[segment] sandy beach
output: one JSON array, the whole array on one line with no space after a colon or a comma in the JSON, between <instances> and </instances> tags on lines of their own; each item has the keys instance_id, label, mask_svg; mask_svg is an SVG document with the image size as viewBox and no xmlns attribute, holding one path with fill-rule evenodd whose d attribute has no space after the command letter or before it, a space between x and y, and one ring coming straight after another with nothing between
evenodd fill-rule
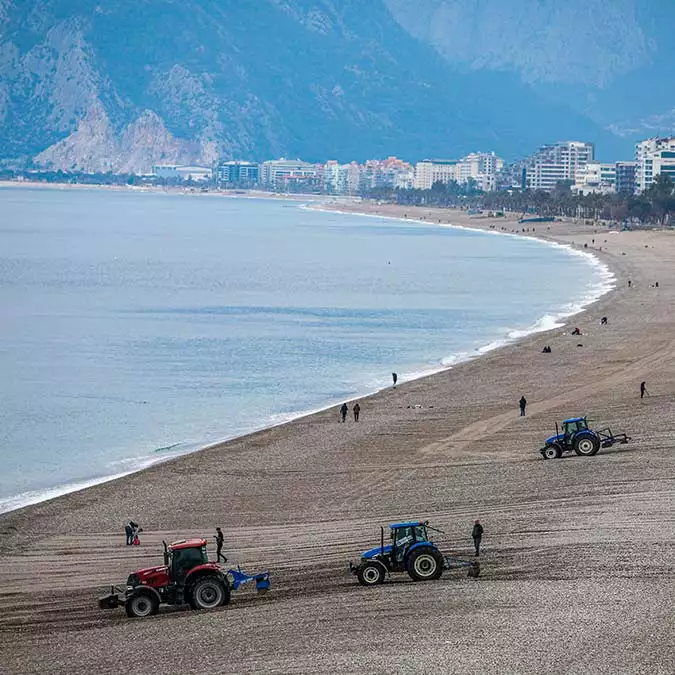
<instances>
[{"instance_id":1,"label":"sandy beach","mask_svg":"<svg viewBox=\"0 0 675 675\"><path fill-rule=\"evenodd\" d=\"M0 644L3 673L214 673L419 672L464 673L672 673L675 656L675 461L675 416L675 233L662 231L608 232L605 227L568 223L536 223L534 235L594 252L617 274L617 288L561 328L538 334L433 376L409 382L360 400L361 422L341 425L332 409L158 465L136 474L0 516ZM202 612L170 608L149 619L129 620L123 610L101 612L96 601L107 585L123 583L130 571L161 562L161 541L214 534L216 524L224 527L226 555L247 570L269 569L273 588L264 597L242 589L222 611ZM438 582L414 583L402 575L377 588L361 588L347 569L347 561L379 542L379 526L409 517L426 519L447 533L434 537L444 551L471 556L471 525L479 517L484 527L481 577L473 580L460 571L446 573ZM595 426L628 432L632 443L600 451L597 456L544 461L537 451L561 419L587 414ZM521 230L529 225L446 210L342 203L335 208L491 229ZM132 517L144 528L141 547L125 547L123 525ZM519 417L518 398L528 399L527 416ZM639 382L646 381L649 395L640 400ZM577 325L584 335L569 335Z\"/></svg>"}]
</instances>

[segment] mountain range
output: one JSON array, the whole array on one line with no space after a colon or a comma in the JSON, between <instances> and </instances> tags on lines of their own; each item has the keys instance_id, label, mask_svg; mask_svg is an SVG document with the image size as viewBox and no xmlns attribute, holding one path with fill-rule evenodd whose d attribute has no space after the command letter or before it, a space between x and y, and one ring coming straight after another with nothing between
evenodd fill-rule
<instances>
[{"instance_id":1,"label":"mountain range","mask_svg":"<svg viewBox=\"0 0 675 675\"><path fill-rule=\"evenodd\" d=\"M669 86L675 65L669 32L675 18L675 2L640 3L636 0L521 0L507 4L499 0L418 0L132 0L0 0L0 162L12 166L34 166L87 171L144 172L157 163L206 163L232 158L259 160L283 155L317 161L333 158L344 161L395 154L411 161L428 157L456 157L474 150L493 150L511 160L531 153L542 143L571 138L595 141L600 157L631 158L634 139L675 130L675 94Z\"/></svg>"}]
</instances>

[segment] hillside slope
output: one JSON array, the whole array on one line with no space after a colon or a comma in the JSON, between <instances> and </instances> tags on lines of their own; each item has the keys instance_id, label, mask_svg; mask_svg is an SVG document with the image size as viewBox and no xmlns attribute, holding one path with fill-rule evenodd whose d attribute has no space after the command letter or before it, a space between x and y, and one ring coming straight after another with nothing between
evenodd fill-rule
<instances>
[{"instance_id":1,"label":"hillside slope","mask_svg":"<svg viewBox=\"0 0 675 675\"><path fill-rule=\"evenodd\" d=\"M209 162L230 156L259 160L278 155L301 156L309 160L336 158L343 161L395 154L413 160L428 156L456 156L475 149L494 150L510 158L527 153L540 143L570 137L588 138L614 153L630 148L585 115L560 102L548 102L515 73L462 70L450 66L434 47L403 28L382 0L258 0L254 3L217 0L118 0L114 3L93 5L83 0L0 0L0 160L66 169L148 171L154 162Z\"/></svg>"}]
</instances>

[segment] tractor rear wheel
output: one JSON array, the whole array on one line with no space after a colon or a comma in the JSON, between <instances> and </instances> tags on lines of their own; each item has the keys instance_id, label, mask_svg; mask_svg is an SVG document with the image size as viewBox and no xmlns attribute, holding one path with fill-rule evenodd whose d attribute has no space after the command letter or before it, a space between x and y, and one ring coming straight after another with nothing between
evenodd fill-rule
<instances>
[{"instance_id":1,"label":"tractor rear wheel","mask_svg":"<svg viewBox=\"0 0 675 675\"><path fill-rule=\"evenodd\" d=\"M144 591L143 593L136 593L126 601L125 606L127 616L134 618L142 618L157 614L159 605L157 598Z\"/></svg>"},{"instance_id":2,"label":"tractor rear wheel","mask_svg":"<svg viewBox=\"0 0 675 675\"><path fill-rule=\"evenodd\" d=\"M230 599L230 589L226 582L214 575L208 575L200 578L193 584L189 594L190 600L190 604L193 609L213 609L222 605L228 604Z\"/></svg>"},{"instance_id":3,"label":"tractor rear wheel","mask_svg":"<svg viewBox=\"0 0 675 675\"><path fill-rule=\"evenodd\" d=\"M556 445L548 445L543 449L542 453L545 459L551 459L560 458L562 454L562 451L560 447Z\"/></svg>"},{"instance_id":4,"label":"tractor rear wheel","mask_svg":"<svg viewBox=\"0 0 675 675\"><path fill-rule=\"evenodd\" d=\"M362 586L374 586L378 584L382 584L385 580L386 570L382 563L375 561L362 563L357 570L357 579Z\"/></svg>"},{"instance_id":5,"label":"tractor rear wheel","mask_svg":"<svg viewBox=\"0 0 675 675\"><path fill-rule=\"evenodd\" d=\"M409 575L414 581L424 581L437 579L442 575L444 564L443 558L439 551L431 547L426 546L414 550L409 554L406 563L406 568Z\"/></svg>"},{"instance_id":6,"label":"tractor rear wheel","mask_svg":"<svg viewBox=\"0 0 675 675\"><path fill-rule=\"evenodd\" d=\"M584 434L576 437L573 442L574 451L579 456L593 456L600 450L600 442L597 436L590 434Z\"/></svg>"}]
</instances>

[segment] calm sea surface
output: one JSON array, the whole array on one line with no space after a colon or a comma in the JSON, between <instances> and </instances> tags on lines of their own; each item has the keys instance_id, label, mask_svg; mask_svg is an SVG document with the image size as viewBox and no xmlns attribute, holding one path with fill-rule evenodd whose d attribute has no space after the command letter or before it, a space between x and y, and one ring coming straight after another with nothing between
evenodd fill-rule
<instances>
[{"instance_id":1,"label":"calm sea surface","mask_svg":"<svg viewBox=\"0 0 675 675\"><path fill-rule=\"evenodd\" d=\"M404 381L533 330L553 326L556 317L574 310L608 286L608 272L581 255L530 240L413 223L307 210L292 202L106 191L0 188L0 511L41 499L103 477L126 472L213 441L231 437L389 385L392 370Z\"/></svg>"}]
</instances>

